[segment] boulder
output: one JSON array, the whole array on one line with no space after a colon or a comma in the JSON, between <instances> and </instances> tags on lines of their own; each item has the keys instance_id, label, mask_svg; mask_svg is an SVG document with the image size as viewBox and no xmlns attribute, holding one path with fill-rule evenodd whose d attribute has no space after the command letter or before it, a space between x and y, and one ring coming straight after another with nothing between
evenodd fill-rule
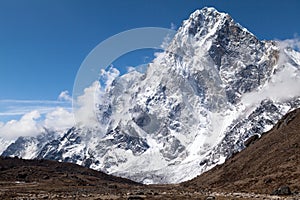
<instances>
[{"instance_id":1,"label":"boulder","mask_svg":"<svg viewBox=\"0 0 300 200\"><path fill-rule=\"evenodd\" d=\"M205 198L207 199L205 200L213 200L217 199L213 196L209 196Z\"/></svg>"},{"instance_id":2,"label":"boulder","mask_svg":"<svg viewBox=\"0 0 300 200\"><path fill-rule=\"evenodd\" d=\"M287 186L282 186L272 192L272 195L291 195L292 194L290 188Z\"/></svg>"},{"instance_id":3,"label":"boulder","mask_svg":"<svg viewBox=\"0 0 300 200\"><path fill-rule=\"evenodd\" d=\"M254 135L252 136L245 141L244 144L246 147L247 147L256 142L259 138L259 136L258 135Z\"/></svg>"}]
</instances>

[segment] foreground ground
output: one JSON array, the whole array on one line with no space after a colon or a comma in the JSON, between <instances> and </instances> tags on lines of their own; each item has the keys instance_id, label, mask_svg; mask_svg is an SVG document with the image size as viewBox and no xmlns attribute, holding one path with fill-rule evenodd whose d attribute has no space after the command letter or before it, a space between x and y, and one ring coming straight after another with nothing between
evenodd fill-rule
<instances>
[{"instance_id":1,"label":"foreground ground","mask_svg":"<svg viewBox=\"0 0 300 200\"><path fill-rule=\"evenodd\" d=\"M107 189L106 187L96 186L74 186L52 185L35 182L30 183L18 182L0 182L0 199L58 199L86 199L90 200L95 199L101 200L102 199L170 199L202 199L235 200L244 199L242 200L259 199L278 199L293 200L300 199L300 196L274 196L261 194L247 193L226 193L210 192L196 191L178 186L179 185L159 186L132 186L128 187L113 185L110 186L113 188Z\"/></svg>"}]
</instances>

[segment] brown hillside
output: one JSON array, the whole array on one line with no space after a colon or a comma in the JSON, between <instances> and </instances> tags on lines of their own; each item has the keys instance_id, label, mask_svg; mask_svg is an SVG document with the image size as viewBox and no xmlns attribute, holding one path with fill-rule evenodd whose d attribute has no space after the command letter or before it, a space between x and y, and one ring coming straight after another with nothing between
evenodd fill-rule
<instances>
[{"instance_id":1,"label":"brown hillside","mask_svg":"<svg viewBox=\"0 0 300 200\"><path fill-rule=\"evenodd\" d=\"M31 199L42 199L45 197L55 199L72 199L78 193L82 195L93 193L104 194L109 193L113 195L123 191L123 192L128 190L128 188L137 187L141 185L130 180L109 175L71 163L61 163L56 161L42 160L27 160L16 158L0 157L0 199L13 199L22 196ZM56 195L56 198L49 196L49 193Z\"/></svg>"},{"instance_id":2,"label":"brown hillside","mask_svg":"<svg viewBox=\"0 0 300 200\"><path fill-rule=\"evenodd\" d=\"M205 199L209 194L187 190L178 185L142 185L129 180L109 175L73 164L46 160L25 160L17 158L8 158L0 157L0 200L39 199L51 199L55 200L68 199L77 199L96 200L106 199L131 200L135 199L144 200L153 199L157 200L166 199L172 200L193 199ZM219 196L217 200L226 200L228 196ZM239 200L240 198L233 197L230 199Z\"/></svg>"},{"instance_id":3,"label":"brown hillside","mask_svg":"<svg viewBox=\"0 0 300 200\"><path fill-rule=\"evenodd\" d=\"M55 161L45 160L27 160L16 158L4 157L0 157L0 181L10 181L31 182L43 179L51 181L54 183L59 181L62 185L66 184L68 185L72 184L83 185L91 185L105 183L110 183L117 182L122 184L141 185L130 180L113 176L74 164L70 163L63 163ZM62 180L59 179L62 178Z\"/></svg>"},{"instance_id":4,"label":"brown hillside","mask_svg":"<svg viewBox=\"0 0 300 200\"><path fill-rule=\"evenodd\" d=\"M203 189L207 189L213 191L241 192L270 193L281 186L289 186L293 192L300 192L300 108L286 115L271 131L266 133L258 140L245 149L228 160L222 165L217 166L211 170L201 175L190 181L181 184L184 186L192 188Z\"/></svg>"}]
</instances>

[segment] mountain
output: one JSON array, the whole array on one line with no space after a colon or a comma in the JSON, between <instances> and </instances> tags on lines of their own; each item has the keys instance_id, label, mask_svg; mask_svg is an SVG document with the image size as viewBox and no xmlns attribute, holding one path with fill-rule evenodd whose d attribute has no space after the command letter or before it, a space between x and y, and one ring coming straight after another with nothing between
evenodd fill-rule
<instances>
[{"instance_id":1,"label":"mountain","mask_svg":"<svg viewBox=\"0 0 300 200\"><path fill-rule=\"evenodd\" d=\"M60 131L55 131L49 130L44 128L44 132L43 132L35 137L31 136L23 137L22 136L18 138L14 141L11 141L7 148L4 149L2 153L3 156L15 156L23 158L30 159L36 158L39 152L48 142L56 139L61 137L61 135L65 134Z\"/></svg>"},{"instance_id":2,"label":"mountain","mask_svg":"<svg viewBox=\"0 0 300 200\"><path fill-rule=\"evenodd\" d=\"M213 8L204 8L194 12L181 26L165 51L157 55L144 74L137 71L132 71L114 79L111 84L106 86L106 91L97 107L98 128L79 126L72 127L61 136L46 142L34 142L36 148L35 152L30 154L36 157L74 163L144 183L175 183L188 180L202 173L223 162L237 152L245 148L244 141L254 135L260 135L269 130L288 112L300 106L300 93L298 87L300 83L300 53L290 48L286 48L278 42L272 41L260 41L254 35L237 23L227 14L219 12ZM3 155L7 156L22 155L33 149L20 142L15 142L4 151Z\"/></svg>"},{"instance_id":3,"label":"mountain","mask_svg":"<svg viewBox=\"0 0 300 200\"><path fill-rule=\"evenodd\" d=\"M300 191L299 179L300 175L300 130L300 108L287 114L275 125L273 129L264 134L242 151L236 154L231 158L227 160L224 164L219 165L195 178L182 184L187 187L198 189L204 188L211 191L234 192L250 192L270 194L276 189L283 186L289 186L292 192Z\"/></svg>"},{"instance_id":4,"label":"mountain","mask_svg":"<svg viewBox=\"0 0 300 200\"><path fill-rule=\"evenodd\" d=\"M12 143L13 143L13 141L5 139L0 137L0 145L1 143L0 148L0 154L2 154L4 150L6 150L8 146Z\"/></svg>"}]
</instances>

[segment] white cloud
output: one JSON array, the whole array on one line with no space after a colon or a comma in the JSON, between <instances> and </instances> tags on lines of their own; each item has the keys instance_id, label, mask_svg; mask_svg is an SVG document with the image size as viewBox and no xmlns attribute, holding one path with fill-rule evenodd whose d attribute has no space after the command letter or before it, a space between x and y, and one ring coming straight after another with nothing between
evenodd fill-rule
<instances>
[{"instance_id":1,"label":"white cloud","mask_svg":"<svg viewBox=\"0 0 300 200\"><path fill-rule=\"evenodd\" d=\"M295 61L295 63L300 63L300 56L299 52L295 51L294 50L300 50L300 40L297 36L296 38L279 41L277 41L280 50L279 55L279 59L277 65L278 65L276 74L273 75L268 84L267 84L262 88L258 91L254 91L249 93L244 94L240 101L246 105L253 105L259 103L265 99L270 99L276 101L283 101L291 98L300 96L300 68L295 64L289 64L291 59ZM292 48L293 50L287 50L287 48Z\"/></svg>"},{"instance_id":2,"label":"white cloud","mask_svg":"<svg viewBox=\"0 0 300 200\"><path fill-rule=\"evenodd\" d=\"M39 120L41 116L38 111L32 111L22 116L20 120L13 120L9 121L1 126L0 129L0 136L7 139L15 139L20 136L34 136L40 133L43 129L38 123L38 118Z\"/></svg>"},{"instance_id":3,"label":"white cloud","mask_svg":"<svg viewBox=\"0 0 300 200\"><path fill-rule=\"evenodd\" d=\"M99 81L95 81L90 87L84 89L84 93L83 95L78 97L75 102L75 107L73 107L74 110L75 120L79 125L83 125L89 127L95 127L95 124L96 126L98 121L97 119L96 112L95 114L96 105L98 102L101 93L100 89L100 85Z\"/></svg>"},{"instance_id":4,"label":"white cloud","mask_svg":"<svg viewBox=\"0 0 300 200\"><path fill-rule=\"evenodd\" d=\"M64 91L62 91L58 97L58 100L65 101L72 101L72 97L70 96L68 91L66 90Z\"/></svg>"},{"instance_id":5,"label":"white cloud","mask_svg":"<svg viewBox=\"0 0 300 200\"><path fill-rule=\"evenodd\" d=\"M29 106L23 107L17 106L15 107L10 107L9 110L7 110L0 112L0 116L21 116L26 114L34 110L38 111L41 114L45 114L51 112L57 108L55 107L49 107L33 106Z\"/></svg>"},{"instance_id":6,"label":"white cloud","mask_svg":"<svg viewBox=\"0 0 300 200\"><path fill-rule=\"evenodd\" d=\"M35 136L40 133L44 131L44 127L49 129L56 130L61 130L72 127L74 124L74 119L73 114L71 111L71 106L70 97L67 91L62 91L58 98L61 101L45 100L20 100L4 99L0 100L0 138L11 140L18 138L20 136Z\"/></svg>"},{"instance_id":7,"label":"white cloud","mask_svg":"<svg viewBox=\"0 0 300 200\"><path fill-rule=\"evenodd\" d=\"M29 112L25 114L18 120L10 120L5 123L0 121L0 137L11 140L11 139L15 139L21 136L35 136L43 132L44 127L48 129L55 130L64 130L70 128L74 125L74 118L73 113L61 107L56 108L51 110L43 117L39 111L35 110Z\"/></svg>"},{"instance_id":8,"label":"white cloud","mask_svg":"<svg viewBox=\"0 0 300 200\"><path fill-rule=\"evenodd\" d=\"M21 136L35 136L43 132L45 128L53 130L66 130L67 128L71 128L74 124L74 117L73 113L61 107L57 107L52 109L43 117L38 110L31 111L25 114L18 120L11 120L5 123L0 121L0 137L5 139L12 140L16 139Z\"/></svg>"},{"instance_id":9,"label":"white cloud","mask_svg":"<svg viewBox=\"0 0 300 200\"><path fill-rule=\"evenodd\" d=\"M128 66L127 69L127 73L129 73L135 71L135 67L132 66Z\"/></svg>"},{"instance_id":10,"label":"white cloud","mask_svg":"<svg viewBox=\"0 0 300 200\"><path fill-rule=\"evenodd\" d=\"M287 66L279 72L273 76L269 83L270 84L265 85L261 90L248 93L243 96L241 102L247 105L251 105L259 103L263 100L266 99L271 99L275 101L280 101L299 96L300 94L300 73L298 69L293 66L289 65L285 65Z\"/></svg>"},{"instance_id":11,"label":"white cloud","mask_svg":"<svg viewBox=\"0 0 300 200\"><path fill-rule=\"evenodd\" d=\"M296 36L294 38L290 39L283 40L279 40L277 41L282 49L289 47L293 49L298 51L299 49L300 51L300 38Z\"/></svg>"},{"instance_id":12,"label":"white cloud","mask_svg":"<svg viewBox=\"0 0 300 200\"><path fill-rule=\"evenodd\" d=\"M26 104L62 104L65 103L60 101L46 100L23 100L7 99L0 99L0 103L11 103Z\"/></svg>"},{"instance_id":13,"label":"white cloud","mask_svg":"<svg viewBox=\"0 0 300 200\"><path fill-rule=\"evenodd\" d=\"M170 42L171 42L173 38L169 35L165 36L165 37L160 47L164 50L168 48L170 44Z\"/></svg>"},{"instance_id":14,"label":"white cloud","mask_svg":"<svg viewBox=\"0 0 300 200\"><path fill-rule=\"evenodd\" d=\"M172 30L176 30L177 28L176 24L175 23L171 23L170 27Z\"/></svg>"},{"instance_id":15,"label":"white cloud","mask_svg":"<svg viewBox=\"0 0 300 200\"><path fill-rule=\"evenodd\" d=\"M146 73L149 63L145 64L142 64L135 67L131 66L127 67L127 73L129 73L135 71L143 74Z\"/></svg>"},{"instance_id":16,"label":"white cloud","mask_svg":"<svg viewBox=\"0 0 300 200\"><path fill-rule=\"evenodd\" d=\"M61 101L41 100L19 100L4 99L0 100L0 117L2 116L3 117L14 116L16 117L21 116L34 110L37 110L41 115L44 114L51 112L57 108L55 107L63 107L68 110L72 109L71 108L71 102L67 101Z\"/></svg>"},{"instance_id":17,"label":"white cloud","mask_svg":"<svg viewBox=\"0 0 300 200\"><path fill-rule=\"evenodd\" d=\"M59 107L58 108L51 112L47 113L45 119L43 123L46 128L54 130L63 130L72 127L74 124L74 116L72 112L70 112L63 108Z\"/></svg>"},{"instance_id":18,"label":"white cloud","mask_svg":"<svg viewBox=\"0 0 300 200\"><path fill-rule=\"evenodd\" d=\"M95 81L92 85L84 90L84 94L76 99L75 104L75 116L71 110L71 98L67 91L61 92L58 98L60 101L42 101L20 100L1 100L0 104L7 108L0 110L0 115L5 117L10 116L21 116L20 120L15 120L15 119L4 122L0 122L0 138L11 140L17 139L20 136L35 136L43 132L45 128L53 130L64 130L70 128L75 125L76 121L79 125L96 128L98 121L95 111L100 95L104 92L100 90L100 81ZM113 68L105 74L107 87L109 87L115 77L119 76L119 71ZM66 105L66 107L62 107L59 105ZM61 104L61 101L68 103Z\"/></svg>"},{"instance_id":19,"label":"white cloud","mask_svg":"<svg viewBox=\"0 0 300 200\"><path fill-rule=\"evenodd\" d=\"M103 69L101 70L100 75L100 79L102 83L103 81L105 85L105 89L106 91L109 90L112 83L115 79L115 78L119 76L120 74L119 70L115 68L112 65L108 71L107 71Z\"/></svg>"}]
</instances>

